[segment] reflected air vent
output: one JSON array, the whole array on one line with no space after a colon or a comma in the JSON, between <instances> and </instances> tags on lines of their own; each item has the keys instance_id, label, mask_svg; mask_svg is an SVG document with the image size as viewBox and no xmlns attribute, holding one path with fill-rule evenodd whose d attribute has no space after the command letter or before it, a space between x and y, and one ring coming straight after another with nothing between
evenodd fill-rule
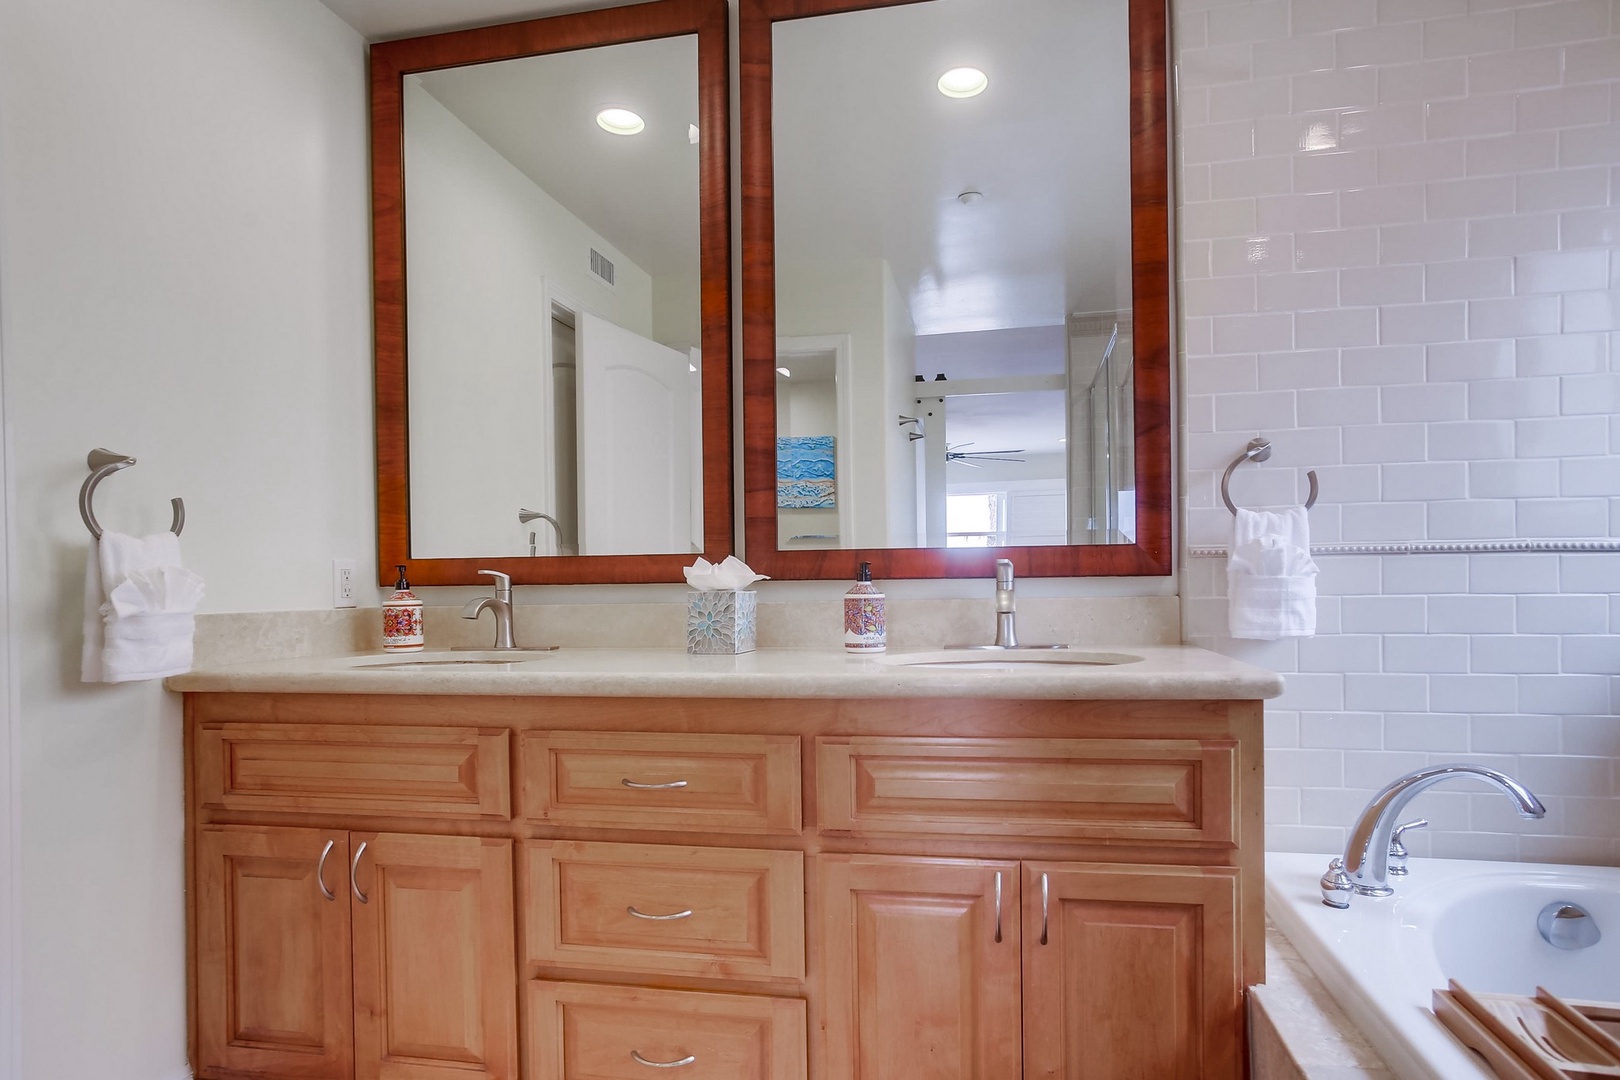
<instances>
[{"instance_id":1,"label":"reflected air vent","mask_svg":"<svg viewBox=\"0 0 1620 1080\"><path fill-rule=\"evenodd\" d=\"M1130 311L1123 312L1103 312L1071 313L1068 317L1068 332L1070 336L1109 336L1117 323L1121 336L1129 336L1132 326L1132 320Z\"/></svg>"},{"instance_id":2,"label":"reflected air vent","mask_svg":"<svg viewBox=\"0 0 1620 1080\"><path fill-rule=\"evenodd\" d=\"M590 273L610 288L615 287L615 266L613 262L593 247L590 251Z\"/></svg>"}]
</instances>

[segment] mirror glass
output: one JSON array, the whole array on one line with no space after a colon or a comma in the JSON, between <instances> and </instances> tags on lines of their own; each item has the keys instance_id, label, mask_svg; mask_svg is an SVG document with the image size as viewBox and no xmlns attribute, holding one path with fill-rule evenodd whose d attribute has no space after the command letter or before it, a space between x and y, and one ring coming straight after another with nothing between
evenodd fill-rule
<instances>
[{"instance_id":1,"label":"mirror glass","mask_svg":"<svg viewBox=\"0 0 1620 1080\"><path fill-rule=\"evenodd\" d=\"M696 34L406 74L403 81L410 554L417 559L575 555L686 554L704 551L698 53Z\"/></svg>"},{"instance_id":2,"label":"mirror glass","mask_svg":"<svg viewBox=\"0 0 1620 1080\"><path fill-rule=\"evenodd\" d=\"M486 585L478 570L499 570L519 584L680 581L695 552L717 562L733 550L728 0L654 0L373 44L369 49L379 571L385 586L401 562L417 585Z\"/></svg>"},{"instance_id":3,"label":"mirror glass","mask_svg":"<svg viewBox=\"0 0 1620 1080\"><path fill-rule=\"evenodd\" d=\"M992 548L1134 543L1137 534L1133 338L1132 97L1130 23L1126 2L1074 4L1073 0L929 0L771 23L771 129L774 184L776 381L776 547L783 552L857 548Z\"/></svg>"}]
</instances>

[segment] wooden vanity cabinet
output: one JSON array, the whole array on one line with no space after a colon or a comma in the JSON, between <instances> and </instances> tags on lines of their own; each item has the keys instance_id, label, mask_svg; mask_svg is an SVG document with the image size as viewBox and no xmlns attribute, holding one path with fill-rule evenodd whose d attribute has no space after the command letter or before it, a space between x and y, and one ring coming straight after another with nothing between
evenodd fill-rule
<instances>
[{"instance_id":1,"label":"wooden vanity cabinet","mask_svg":"<svg viewBox=\"0 0 1620 1080\"><path fill-rule=\"evenodd\" d=\"M480 838L349 832L281 827L203 826L196 834L197 1075L298 1077L302 1080L412 1080L516 1077L511 841Z\"/></svg>"},{"instance_id":2,"label":"wooden vanity cabinet","mask_svg":"<svg viewBox=\"0 0 1620 1080\"><path fill-rule=\"evenodd\" d=\"M571 1080L670 1073L710 1080L1237 1080L1243 1073L1242 987L1264 979L1260 703L1256 701L1125 701L622 699L210 693L187 695L193 1062L198 1080Z\"/></svg>"}]
</instances>

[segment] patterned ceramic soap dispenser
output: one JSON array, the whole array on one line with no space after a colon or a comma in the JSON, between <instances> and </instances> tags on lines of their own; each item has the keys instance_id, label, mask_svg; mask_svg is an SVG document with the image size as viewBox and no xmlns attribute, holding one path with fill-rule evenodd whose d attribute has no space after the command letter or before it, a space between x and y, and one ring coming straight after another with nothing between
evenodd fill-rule
<instances>
[{"instance_id":1,"label":"patterned ceramic soap dispenser","mask_svg":"<svg viewBox=\"0 0 1620 1080\"><path fill-rule=\"evenodd\" d=\"M861 562L857 582L844 596L844 642L847 654L855 655L883 653L886 647L885 597L872 582L869 562Z\"/></svg>"},{"instance_id":2,"label":"patterned ceramic soap dispenser","mask_svg":"<svg viewBox=\"0 0 1620 1080\"><path fill-rule=\"evenodd\" d=\"M395 591L383 604L383 649L390 652L414 652L424 649L423 614L423 602L412 592L405 576L406 565L397 565L398 575Z\"/></svg>"}]
</instances>

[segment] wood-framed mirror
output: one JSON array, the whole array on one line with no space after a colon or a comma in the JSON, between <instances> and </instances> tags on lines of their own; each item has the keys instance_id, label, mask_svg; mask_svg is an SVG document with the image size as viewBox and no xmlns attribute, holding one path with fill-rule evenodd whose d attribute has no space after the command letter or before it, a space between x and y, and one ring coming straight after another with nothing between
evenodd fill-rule
<instances>
[{"instance_id":1,"label":"wood-framed mirror","mask_svg":"<svg viewBox=\"0 0 1620 1080\"><path fill-rule=\"evenodd\" d=\"M780 579L850 578L862 560L881 578L979 577L1008 557L1022 576L1165 575L1171 573L1172 469L1166 3L1151 0L740 0L740 75L743 266L743 453L746 556L752 568ZM977 67L984 78L955 86L956 68Z\"/></svg>"},{"instance_id":2,"label":"wood-framed mirror","mask_svg":"<svg viewBox=\"0 0 1620 1080\"><path fill-rule=\"evenodd\" d=\"M400 563L416 585L480 584L479 568L506 572L516 584L678 581L698 553L716 562L733 550L729 56L727 0L657 1L374 44L370 49L379 582L390 584Z\"/></svg>"}]
</instances>

